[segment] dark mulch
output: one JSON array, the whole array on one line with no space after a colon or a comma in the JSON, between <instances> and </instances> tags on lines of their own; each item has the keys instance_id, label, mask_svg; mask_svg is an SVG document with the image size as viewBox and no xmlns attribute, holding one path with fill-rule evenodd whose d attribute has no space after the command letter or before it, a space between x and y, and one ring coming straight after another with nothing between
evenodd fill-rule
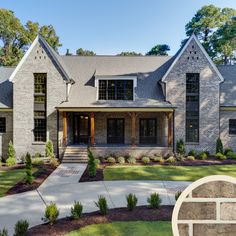
<instances>
[{"instance_id":1,"label":"dark mulch","mask_svg":"<svg viewBox=\"0 0 236 236\"><path fill-rule=\"evenodd\" d=\"M7 165L0 166L0 170L4 170L5 171L10 170L23 169L25 166L25 164L17 164L17 165L10 167L5 166Z\"/></svg>"},{"instance_id":2,"label":"dark mulch","mask_svg":"<svg viewBox=\"0 0 236 236\"><path fill-rule=\"evenodd\" d=\"M20 193L37 189L44 181L55 169L55 167L51 167L53 166L46 164L42 164L44 165L39 165L35 167L38 169L33 175L34 177L33 183L30 185L26 183L24 179L8 190L7 195L10 195Z\"/></svg>"},{"instance_id":3,"label":"dark mulch","mask_svg":"<svg viewBox=\"0 0 236 236\"><path fill-rule=\"evenodd\" d=\"M117 208L109 210L108 215L104 216L100 215L99 212L95 212L89 213L84 214L82 218L78 220L72 220L68 217L57 221L57 223L52 226L48 224L43 224L32 228L28 231L27 236L43 236L47 235L54 236L59 236L64 235L69 232L80 228L88 225L95 224L108 223L118 221L155 221L159 220L166 221L170 221L173 209L173 206L163 205L158 210L154 209L150 209L146 206L140 206L134 209L134 211L130 211L126 208Z\"/></svg>"},{"instance_id":4,"label":"dark mulch","mask_svg":"<svg viewBox=\"0 0 236 236\"><path fill-rule=\"evenodd\" d=\"M102 181L104 179L103 172L104 167L102 164L97 170L97 172L96 177L91 177L89 176L88 167L86 169L80 179L79 182L83 182L98 181Z\"/></svg>"}]
</instances>

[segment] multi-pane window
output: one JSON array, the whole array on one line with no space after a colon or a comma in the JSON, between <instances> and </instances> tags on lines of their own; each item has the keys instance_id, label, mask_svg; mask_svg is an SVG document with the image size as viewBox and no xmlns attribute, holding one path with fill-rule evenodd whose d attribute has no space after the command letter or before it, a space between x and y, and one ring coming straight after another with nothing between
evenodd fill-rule
<instances>
[{"instance_id":1,"label":"multi-pane window","mask_svg":"<svg viewBox=\"0 0 236 236\"><path fill-rule=\"evenodd\" d=\"M186 76L186 142L198 142L199 140L199 74L197 73L187 73Z\"/></svg>"},{"instance_id":2,"label":"multi-pane window","mask_svg":"<svg viewBox=\"0 0 236 236\"><path fill-rule=\"evenodd\" d=\"M98 95L99 100L133 100L133 80L99 80L99 91L98 89L99 97Z\"/></svg>"},{"instance_id":3,"label":"multi-pane window","mask_svg":"<svg viewBox=\"0 0 236 236\"><path fill-rule=\"evenodd\" d=\"M37 142L45 142L46 140L46 83L47 75L44 73L35 73L34 76L34 140Z\"/></svg>"},{"instance_id":4,"label":"multi-pane window","mask_svg":"<svg viewBox=\"0 0 236 236\"><path fill-rule=\"evenodd\" d=\"M0 133L5 133L6 131L6 118L4 117L0 117Z\"/></svg>"},{"instance_id":5,"label":"multi-pane window","mask_svg":"<svg viewBox=\"0 0 236 236\"><path fill-rule=\"evenodd\" d=\"M229 119L229 134L234 135L236 135L236 119Z\"/></svg>"}]
</instances>

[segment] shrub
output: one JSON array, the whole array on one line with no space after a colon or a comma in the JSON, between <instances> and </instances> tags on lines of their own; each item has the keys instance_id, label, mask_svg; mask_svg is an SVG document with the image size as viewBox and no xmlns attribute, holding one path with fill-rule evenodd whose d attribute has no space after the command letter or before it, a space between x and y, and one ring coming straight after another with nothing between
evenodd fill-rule
<instances>
[{"instance_id":1,"label":"shrub","mask_svg":"<svg viewBox=\"0 0 236 236\"><path fill-rule=\"evenodd\" d=\"M226 160L227 158L224 154L220 153L218 153L217 152L216 157L221 160Z\"/></svg>"},{"instance_id":2,"label":"shrub","mask_svg":"<svg viewBox=\"0 0 236 236\"><path fill-rule=\"evenodd\" d=\"M230 148L226 148L224 152L224 155L228 156L228 153L233 153L233 150Z\"/></svg>"},{"instance_id":3,"label":"shrub","mask_svg":"<svg viewBox=\"0 0 236 236\"><path fill-rule=\"evenodd\" d=\"M177 191L175 195L175 200L177 201L179 197L182 193L182 191Z\"/></svg>"},{"instance_id":4,"label":"shrub","mask_svg":"<svg viewBox=\"0 0 236 236\"><path fill-rule=\"evenodd\" d=\"M205 152L201 152L199 155L199 157L202 161L203 160L207 159L208 156L207 155Z\"/></svg>"},{"instance_id":5,"label":"shrub","mask_svg":"<svg viewBox=\"0 0 236 236\"><path fill-rule=\"evenodd\" d=\"M223 146L222 142L220 138L218 138L216 144L216 153L222 153L223 155Z\"/></svg>"},{"instance_id":6,"label":"shrub","mask_svg":"<svg viewBox=\"0 0 236 236\"><path fill-rule=\"evenodd\" d=\"M142 157L142 162L145 164L149 164L150 162L150 158L148 157Z\"/></svg>"},{"instance_id":7,"label":"shrub","mask_svg":"<svg viewBox=\"0 0 236 236\"><path fill-rule=\"evenodd\" d=\"M228 158L236 159L236 153L232 152L228 152L227 155Z\"/></svg>"},{"instance_id":8,"label":"shrub","mask_svg":"<svg viewBox=\"0 0 236 236\"><path fill-rule=\"evenodd\" d=\"M59 215L59 211L56 205L56 204L51 202L50 205L46 206L44 217L45 217L44 220L45 222L49 222L51 226L52 225L53 225L57 219Z\"/></svg>"},{"instance_id":9,"label":"shrub","mask_svg":"<svg viewBox=\"0 0 236 236\"><path fill-rule=\"evenodd\" d=\"M127 195L126 196L127 204L127 208L131 211L136 207L138 200L136 196L134 196L136 195L131 193Z\"/></svg>"},{"instance_id":10,"label":"shrub","mask_svg":"<svg viewBox=\"0 0 236 236\"><path fill-rule=\"evenodd\" d=\"M20 220L16 223L15 227L15 231L14 236L25 236L27 232L29 225L28 221L26 220Z\"/></svg>"},{"instance_id":11,"label":"shrub","mask_svg":"<svg viewBox=\"0 0 236 236\"><path fill-rule=\"evenodd\" d=\"M48 141L47 141L45 149L45 153L46 157L54 157L54 151L53 144L51 140L50 140Z\"/></svg>"},{"instance_id":12,"label":"shrub","mask_svg":"<svg viewBox=\"0 0 236 236\"><path fill-rule=\"evenodd\" d=\"M207 157L210 157L210 152L206 150L204 152L206 153Z\"/></svg>"},{"instance_id":13,"label":"shrub","mask_svg":"<svg viewBox=\"0 0 236 236\"><path fill-rule=\"evenodd\" d=\"M197 156L197 152L194 150L190 150L188 154L188 156L191 156L196 157Z\"/></svg>"},{"instance_id":14,"label":"shrub","mask_svg":"<svg viewBox=\"0 0 236 236\"><path fill-rule=\"evenodd\" d=\"M125 164L125 158L123 157L118 157L117 160L119 164Z\"/></svg>"},{"instance_id":15,"label":"shrub","mask_svg":"<svg viewBox=\"0 0 236 236\"><path fill-rule=\"evenodd\" d=\"M189 156L188 155L187 160L192 161L196 160L195 159L195 157L193 156Z\"/></svg>"},{"instance_id":16,"label":"shrub","mask_svg":"<svg viewBox=\"0 0 236 236\"><path fill-rule=\"evenodd\" d=\"M170 163L174 163L176 160L174 156L171 156L165 160L167 161L165 162Z\"/></svg>"},{"instance_id":17,"label":"shrub","mask_svg":"<svg viewBox=\"0 0 236 236\"><path fill-rule=\"evenodd\" d=\"M88 167L89 177L94 177L96 176L97 170L95 160L93 154L89 149L88 151L88 160L89 158L88 163Z\"/></svg>"},{"instance_id":18,"label":"shrub","mask_svg":"<svg viewBox=\"0 0 236 236\"><path fill-rule=\"evenodd\" d=\"M77 219L81 218L82 213L83 209L83 205L79 202L76 202L75 200L73 207L71 207L71 216L73 219Z\"/></svg>"},{"instance_id":19,"label":"shrub","mask_svg":"<svg viewBox=\"0 0 236 236\"><path fill-rule=\"evenodd\" d=\"M32 184L33 180L33 171L32 164L31 155L27 152L26 156L25 157L26 167L25 165L26 173L26 183L28 184Z\"/></svg>"},{"instance_id":20,"label":"shrub","mask_svg":"<svg viewBox=\"0 0 236 236\"><path fill-rule=\"evenodd\" d=\"M8 166L12 166L16 165L15 149L14 148L12 141L10 141L8 147L8 159L6 161L6 165Z\"/></svg>"},{"instance_id":21,"label":"shrub","mask_svg":"<svg viewBox=\"0 0 236 236\"><path fill-rule=\"evenodd\" d=\"M101 163L99 159L96 159L94 160L96 168L98 168L98 167L100 164Z\"/></svg>"},{"instance_id":22,"label":"shrub","mask_svg":"<svg viewBox=\"0 0 236 236\"><path fill-rule=\"evenodd\" d=\"M116 163L116 159L113 157L108 157L107 159L108 163L112 163L112 164Z\"/></svg>"},{"instance_id":23,"label":"shrub","mask_svg":"<svg viewBox=\"0 0 236 236\"><path fill-rule=\"evenodd\" d=\"M35 165L40 165L44 164L44 160L41 158L32 158L32 164Z\"/></svg>"},{"instance_id":24,"label":"shrub","mask_svg":"<svg viewBox=\"0 0 236 236\"><path fill-rule=\"evenodd\" d=\"M127 158L127 162L130 164L136 164L136 159L133 157L131 156Z\"/></svg>"},{"instance_id":25,"label":"shrub","mask_svg":"<svg viewBox=\"0 0 236 236\"><path fill-rule=\"evenodd\" d=\"M96 201L95 204L99 209L101 214L103 215L107 215L108 211L108 207L106 199L104 196L100 195L97 203Z\"/></svg>"},{"instance_id":26,"label":"shrub","mask_svg":"<svg viewBox=\"0 0 236 236\"><path fill-rule=\"evenodd\" d=\"M57 158L53 157L51 157L50 160L50 165L56 168L57 167L59 166L59 162Z\"/></svg>"},{"instance_id":27,"label":"shrub","mask_svg":"<svg viewBox=\"0 0 236 236\"><path fill-rule=\"evenodd\" d=\"M44 156L40 153L36 153L31 157L34 158L40 158Z\"/></svg>"},{"instance_id":28,"label":"shrub","mask_svg":"<svg viewBox=\"0 0 236 236\"><path fill-rule=\"evenodd\" d=\"M153 161L156 162L164 163L162 162L164 162L164 158L160 156L155 156L154 158L153 156Z\"/></svg>"},{"instance_id":29,"label":"shrub","mask_svg":"<svg viewBox=\"0 0 236 236\"><path fill-rule=\"evenodd\" d=\"M8 236L8 232L4 227L3 230L0 230L0 236Z\"/></svg>"},{"instance_id":30,"label":"shrub","mask_svg":"<svg viewBox=\"0 0 236 236\"><path fill-rule=\"evenodd\" d=\"M157 209L159 208L162 201L160 198L158 193L152 193L148 199L147 200L147 201L149 204L151 208Z\"/></svg>"},{"instance_id":31,"label":"shrub","mask_svg":"<svg viewBox=\"0 0 236 236\"><path fill-rule=\"evenodd\" d=\"M177 161L184 161L185 159L185 157L183 155L177 154L175 157Z\"/></svg>"},{"instance_id":32,"label":"shrub","mask_svg":"<svg viewBox=\"0 0 236 236\"><path fill-rule=\"evenodd\" d=\"M185 153L185 145L183 140L181 139L177 141L176 146L176 150L178 154L184 155Z\"/></svg>"}]
</instances>

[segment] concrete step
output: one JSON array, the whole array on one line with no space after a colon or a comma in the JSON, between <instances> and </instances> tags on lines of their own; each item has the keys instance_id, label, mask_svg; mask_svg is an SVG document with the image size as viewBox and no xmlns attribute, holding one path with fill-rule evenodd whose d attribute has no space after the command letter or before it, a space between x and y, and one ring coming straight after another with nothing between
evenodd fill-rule
<instances>
[{"instance_id":1,"label":"concrete step","mask_svg":"<svg viewBox=\"0 0 236 236\"><path fill-rule=\"evenodd\" d=\"M64 157L63 160L88 160L88 158L82 157Z\"/></svg>"},{"instance_id":2,"label":"concrete step","mask_svg":"<svg viewBox=\"0 0 236 236\"><path fill-rule=\"evenodd\" d=\"M88 154L86 153L66 153L65 152L64 157L67 156L76 156L74 157L78 156L76 157L82 156L86 156L87 158Z\"/></svg>"},{"instance_id":3,"label":"concrete step","mask_svg":"<svg viewBox=\"0 0 236 236\"><path fill-rule=\"evenodd\" d=\"M87 163L87 160L64 160L63 158L62 163Z\"/></svg>"}]
</instances>

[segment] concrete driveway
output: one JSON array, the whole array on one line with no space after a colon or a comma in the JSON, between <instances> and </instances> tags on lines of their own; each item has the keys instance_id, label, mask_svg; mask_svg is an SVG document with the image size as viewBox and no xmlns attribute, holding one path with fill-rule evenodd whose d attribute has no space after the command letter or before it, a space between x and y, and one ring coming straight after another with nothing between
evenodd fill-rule
<instances>
[{"instance_id":1,"label":"concrete driveway","mask_svg":"<svg viewBox=\"0 0 236 236\"><path fill-rule=\"evenodd\" d=\"M191 182L179 181L103 181L80 183L78 182L82 174L86 167L84 164L61 164L37 190L0 198L0 230L4 227L8 229L11 236L13 234L14 226L17 221L21 219L27 219L29 222L31 227L38 224L41 224L44 213L45 206L51 202L55 202L60 210L60 217L70 216L70 209L75 200L81 202L84 206L84 212L89 212L97 210L93 201L97 201L99 195L103 195L107 198L108 204L110 208L127 206L125 196L129 193L135 193L138 199L138 205L147 205L147 198L151 193L155 192L159 193L162 200L162 204L167 205L175 205L175 200L174 198L176 191L185 189Z\"/></svg>"}]
</instances>

